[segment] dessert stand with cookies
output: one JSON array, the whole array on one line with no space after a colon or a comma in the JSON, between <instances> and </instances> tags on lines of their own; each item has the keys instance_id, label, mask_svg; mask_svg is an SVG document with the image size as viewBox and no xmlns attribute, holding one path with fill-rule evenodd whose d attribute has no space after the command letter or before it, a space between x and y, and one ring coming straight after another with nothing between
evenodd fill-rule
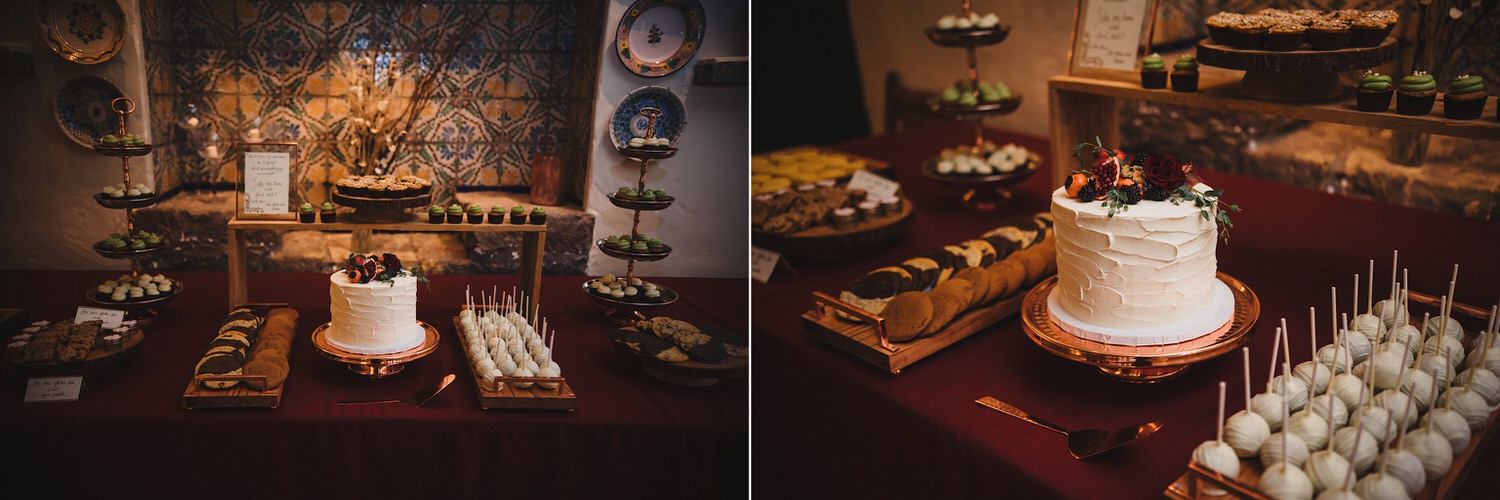
<instances>
[{"instance_id":1,"label":"dessert stand with cookies","mask_svg":"<svg viewBox=\"0 0 1500 500\"><path fill-rule=\"evenodd\" d=\"M130 158L150 154L154 146L144 142L143 138L127 132L127 117L137 109L135 102L123 96L110 101L110 109L117 114L119 124L117 134L107 135L92 147L98 154L120 158L123 183L106 188L92 197L103 208L125 210L125 233L111 236L93 246L95 252L104 257L114 259L125 259L131 261L131 274L111 283L108 290L102 285L85 293L85 299L99 306L127 310L127 318L145 321L157 316L156 307L171 301L182 292L182 284L174 280L163 280L164 289L156 287L158 280L141 280L141 259L148 258L166 249L169 244L158 235L145 231L138 231L135 225L135 209L153 206L158 200L157 194L148 185L131 183Z\"/></svg>"},{"instance_id":2,"label":"dessert stand with cookies","mask_svg":"<svg viewBox=\"0 0 1500 500\"><path fill-rule=\"evenodd\" d=\"M695 387L706 387L716 385L723 379L742 378L748 376L748 343L724 329L700 323L694 323L659 315L616 330L609 335L617 350L638 360L646 373L657 379L671 384Z\"/></svg>"}]
</instances>

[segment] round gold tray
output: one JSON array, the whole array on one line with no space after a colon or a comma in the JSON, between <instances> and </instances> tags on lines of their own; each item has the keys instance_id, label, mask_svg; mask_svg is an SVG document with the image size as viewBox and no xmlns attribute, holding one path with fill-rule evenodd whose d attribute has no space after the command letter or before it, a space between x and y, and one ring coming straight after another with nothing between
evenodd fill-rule
<instances>
[{"instance_id":1,"label":"round gold tray","mask_svg":"<svg viewBox=\"0 0 1500 500\"><path fill-rule=\"evenodd\" d=\"M1096 367L1105 374L1118 380L1135 383L1155 383L1173 378L1193 364L1233 351L1250 341L1250 332L1260 313L1260 304L1257 296L1246 284L1220 271L1216 277L1230 288L1234 301L1234 313L1226 331L1179 343L1150 346L1130 346L1106 344L1080 338L1062 330L1051 320L1047 297L1057 285L1056 275L1038 284L1023 299L1022 310L1023 328L1032 341L1048 351L1061 357Z\"/></svg>"},{"instance_id":2,"label":"round gold tray","mask_svg":"<svg viewBox=\"0 0 1500 500\"><path fill-rule=\"evenodd\" d=\"M426 356L435 350L441 338L436 328L422 321L416 322L424 328L425 336L423 342L417 346L403 351L387 354L364 354L348 352L333 345L326 337L326 330L331 326L331 322L322 324L313 331L311 338L315 346L322 355L333 360L347 363L350 370L356 373L375 378L384 378L398 373L404 369L404 364Z\"/></svg>"}]
</instances>

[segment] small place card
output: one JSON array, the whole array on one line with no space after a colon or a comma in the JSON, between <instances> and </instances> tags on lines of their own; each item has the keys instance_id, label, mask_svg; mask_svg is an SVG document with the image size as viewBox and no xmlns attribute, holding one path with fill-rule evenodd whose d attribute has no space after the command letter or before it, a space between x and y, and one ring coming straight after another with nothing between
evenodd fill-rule
<instances>
[{"instance_id":1,"label":"small place card","mask_svg":"<svg viewBox=\"0 0 1500 500\"><path fill-rule=\"evenodd\" d=\"M78 323L93 320L102 320L102 328L114 328L120 326L125 317L126 311L82 306L79 306L73 322Z\"/></svg>"},{"instance_id":2,"label":"small place card","mask_svg":"<svg viewBox=\"0 0 1500 500\"><path fill-rule=\"evenodd\" d=\"M29 378L24 400L25 403L41 402L78 401L83 384L83 376L62 376L58 377Z\"/></svg>"},{"instance_id":3,"label":"small place card","mask_svg":"<svg viewBox=\"0 0 1500 500\"><path fill-rule=\"evenodd\" d=\"M751 250L752 254L752 278L761 283L767 283L772 273L781 259L781 255L777 252L752 246Z\"/></svg>"},{"instance_id":4,"label":"small place card","mask_svg":"<svg viewBox=\"0 0 1500 500\"><path fill-rule=\"evenodd\" d=\"M901 184L870 172L864 169L859 169L853 174L846 188L863 190L868 193L867 199L876 200L881 200L895 196Z\"/></svg>"}]
</instances>

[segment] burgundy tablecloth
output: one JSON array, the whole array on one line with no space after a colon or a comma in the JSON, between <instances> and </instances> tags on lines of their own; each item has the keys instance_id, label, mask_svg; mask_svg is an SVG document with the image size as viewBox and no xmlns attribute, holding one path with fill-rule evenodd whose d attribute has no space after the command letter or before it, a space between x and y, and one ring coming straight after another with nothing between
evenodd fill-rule
<instances>
[{"instance_id":1,"label":"burgundy tablecloth","mask_svg":"<svg viewBox=\"0 0 1500 500\"><path fill-rule=\"evenodd\" d=\"M238 497L372 498L742 497L748 485L748 383L741 378L707 388L686 388L660 383L612 347L606 335L613 327L579 289L582 277L544 277L541 310L557 333L556 356L578 397L575 413L480 410L452 325L465 286L509 289L517 283L512 276L432 276L431 288L419 290L419 318L436 326L443 336L437 350L390 379L374 380L357 375L317 353L307 335L329 318L326 275L266 273L251 276L251 298L288 302L302 312L283 399L278 409L184 410L181 397L195 365L227 312L225 273L185 272L170 275L186 283L186 292L146 327L147 341L137 356L108 377L88 385L79 402L22 403L25 382L7 365L0 383L0 498L100 498L116 496L161 498ZM6 271L0 274L0 307L26 307L33 318L69 318L87 288L119 273L63 271ZM745 332L745 280L662 278L683 297L662 314L723 325ZM453 372L460 378L423 408L398 405L335 406L334 400L398 398Z\"/></svg>"},{"instance_id":2,"label":"burgundy tablecloth","mask_svg":"<svg viewBox=\"0 0 1500 500\"><path fill-rule=\"evenodd\" d=\"M971 140L967 127L936 124L919 129L838 144L836 148L892 162L905 191L917 205L917 222L906 239L883 256L775 274L769 284L752 284L752 331L757 341L754 463L759 493L796 497L881 498L996 497L1155 498L1185 470L1192 447L1214 436L1217 381L1230 382L1229 412L1244 408L1239 356L1226 356L1192 367L1179 378L1155 385L1133 385L1109 380L1091 368L1046 353L1026 337L1017 318L1010 318L892 376L806 335L798 316L812 306L811 291L835 292L868 270L978 235L1008 216L1048 210L1048 173L1039 173L1020 186L1012 204L994 215L964 212L954 194L921 177L916 166L939 150ZM1226 189L1225 200L1242 205L1228 244L1218 247L1219 269L1245 281L1260 297L1263 311L1251 344L1256 382L1265 381L1274 321L1285 316L1293 326L1293 362L1307 359L1307 307L1326 311L1330 285L1347 294L1354 272L1364 272L1369 258L1377 259L1378 290L1387 286L1391 251L1399 248L1416 290L1443 294L1454 263L1462 265L1456 296L1461 302L1488 305L1500 298L1500 268L1495 261L1500 243L1500 222L1477 220L1339 197L1211 170L1204 175L1212 186ZM1063 437L974 404L974 398L990 394L1069 428L1112 428L1161 418L1166 427L1143 441L1087 461L1076 461L1067 454ZM1500 487L1500 445L1491 444L1467 481L1463 496L1485 496ZM1016 142L1044 156L1050 151L1044 139L992 132L992 140ZM1326 322L1320 324L1323 342L1328 342Z\"/></svg>"}]
</instances>

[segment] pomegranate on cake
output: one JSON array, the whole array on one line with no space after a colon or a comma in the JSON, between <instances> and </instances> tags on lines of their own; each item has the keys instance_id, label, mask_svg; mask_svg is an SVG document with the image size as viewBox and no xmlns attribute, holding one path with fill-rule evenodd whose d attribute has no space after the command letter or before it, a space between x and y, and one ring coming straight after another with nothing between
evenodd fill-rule
<instances>
[{"instance_id":1,"label":"pomegranate on cake","mask_svg":"<svg viewBox=\"0 0 1500 500\"><path fill-rule=\"evenodd\" d=\"M390 354L417 347L425 338L425 331L416 318L416 302L417 282L426 280L418 271L404 267L395 254L386 253L379 255L350 254L344 263L344 269L330 275L330 305L331 319L327 336L330 343L342 350L360 354Z\"/></svg>"},{"instance_id":2,"label":"pomegranate on cake","mask_svg":"<svg viewBox=\"0 0 1500 500\"><path fill-rule=\"evenodd\" d=\"M1081 144L1074 151L1088 171L1069 175L1064 186L1053 193L1051 206L1057 239L1058 283L1047 302L1054 323L1075 336L1108 344L1142 346L1183 342L1222 330L1232 319L1235 303L1230 289L1216 277L1216 241L1231 224L1228 213L1239 209L1218 200L1223 191L1205 186L1190 164L1159 153L1129 155L1094 144Z\"/></svg>"}]
</instances>

